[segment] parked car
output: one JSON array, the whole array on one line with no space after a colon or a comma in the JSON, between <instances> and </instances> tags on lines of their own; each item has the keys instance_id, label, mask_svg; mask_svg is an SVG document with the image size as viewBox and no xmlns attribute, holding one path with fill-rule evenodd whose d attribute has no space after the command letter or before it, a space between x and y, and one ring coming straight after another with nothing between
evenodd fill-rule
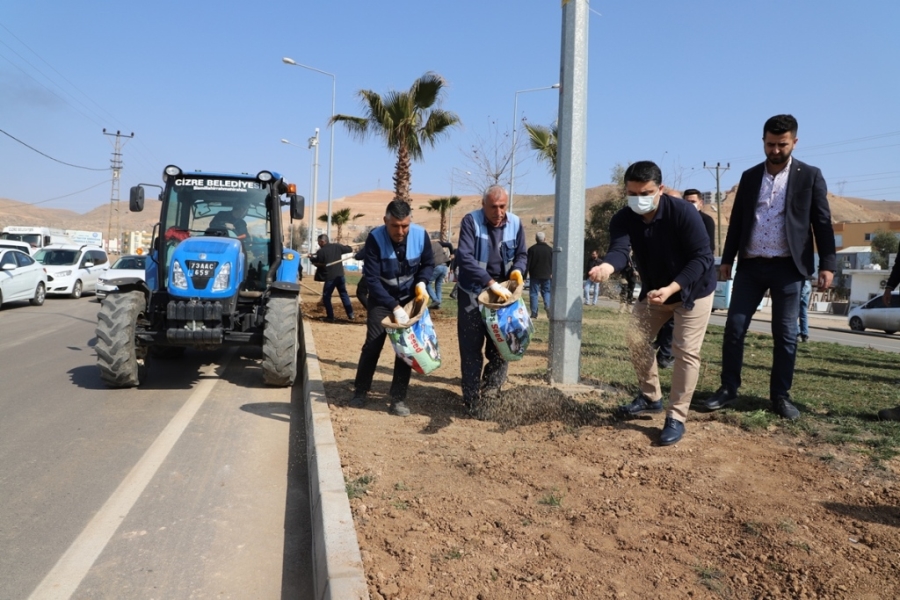
<instances>
[{"instance_id":1,"label":"parked car","mask_svg":"<svg viewBox=\"0 0 900 600\"><path fill-rule=\"evenodd\" d=\"M44 303L47 283L47 275L42 265L34 260L30 255L19 250L0 248L0 307L4 303L19 300L28 300L34 305L40 306Z\"/></svg>"},{"instance_id":2,"label":"parked car","mask_svg":"<svg viewBox=\"0 0 900 600\"><path fill-rule=\"evenodd\" d=\"M117 287L108 283L111 280L128 277L145 279L145 269L147 257L144 255L124 255L119 258L98 280L96 287L96 295L101 301L110 292L115 291Z\"/></svg>"},{"instance_id":3,"label":"parked car","mask_svg":"<svg viewBox=\"0 0 900 600\"><path fill-rule=\"evenodd\" d=\"M67 295L73 298L80 298L84 292L95 292L97 281L109 268L109 262L106 252L98 246L71 244L53 244L39 250L34 258L43 265L47 273L47 293Z\"/></svg>"},{"instance_id":4,"label":"parked car","mask_svg":"<svg viewBox=\"0 0 900 600\"><path fill-rule=\"evenodd\" d=\"M32 247L28 243L19 241L12 240L8 240L0 238L0 249L14 249L19 250L31 256Z\"/></svg>"},{"instance_id":5,"label":"parked car","mask_svg":"<svg viewBox=\"0 0 900 600\"><path fill-rule=\"evenodd\" d=\"M850 310L848 317L850 328L855 331L863 331L867 329L874 329L881 330L888 334L892 334L900 330L900 293L894 292L891 296L891 306L885 308L882 295L877 296L865 303Z\"/></svg>"}]
</instances>

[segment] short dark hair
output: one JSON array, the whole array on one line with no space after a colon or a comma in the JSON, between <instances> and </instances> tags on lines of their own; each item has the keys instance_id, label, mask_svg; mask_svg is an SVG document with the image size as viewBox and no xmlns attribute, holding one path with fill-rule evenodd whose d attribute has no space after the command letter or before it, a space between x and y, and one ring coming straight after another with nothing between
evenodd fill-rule
<instances>
[{"instance_id":1,"label":"short dark hair","mask_svg":"<svg viewBox=\"0 0 900 600\"><path fill-rule=\"evenodd\" d=\"M796 135L798 128L798 122L792 115L786 114L774 116L768 119L764 126L764 137L766 133L771 133L777 135L781 135L789 132Z\"/></svg>"},{"instance_id":2,"label":"short dark hair","mask_svg":"<svg viewBox=\"0 0 900 600\"><path fill-rule=\"evenodd\" d=\"M690 195L695 195L699 197L702 203L703 199L703 195L699 190L692 188L685 190L682 195L683 199Z\"/></svg>"},{"instance_id":3,"label":"short dark hair","mask_svg":"<svg viewBox=\"0 0 900 600\"><path fill-rule=\"evenodd\" d=\"M652 181L658 185L662 185L662 174L660 169L656 164L651 161L639 161L630 165L626 170L624 176L624 180L626 183L631 181L644 183Z\"/></svg>"},{"instance_id":4,"label":"short dark hair","mask_svg":"<svg viewBox=\"0 0 900 600\"><path fill-rule=\"evenodd\" d=\"M411 210L409 203L398 198L396 198L387 205L385 216L390 216L399 220L403 220L410 216Z\"/></svg>"},{"instance_id":5,"label":"short dark hair","mask_svg":"<svg viewBox=\"0 0 900 600\"><path fill-rule=\"evenodd\" d=\"M320 242L327 244L329 241L328 236L325 234L321 234L317 237L317 241Z\"/></svg>"}]
</instances>

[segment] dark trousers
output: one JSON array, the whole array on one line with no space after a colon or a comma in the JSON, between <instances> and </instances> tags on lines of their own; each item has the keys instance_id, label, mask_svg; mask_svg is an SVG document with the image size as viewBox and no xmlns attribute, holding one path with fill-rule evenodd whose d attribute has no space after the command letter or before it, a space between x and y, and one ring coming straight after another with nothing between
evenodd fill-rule
<instances>
[{"instance_id":1,"label":"dark trousers","mask_svg":"<svg viewBox=\"0 0 900 600\"><path fill-rule=\"evenodd\" d=\"M481 389L498 389L506 382L508 365L487 335L487 331L478 307L470 294L460 289L458 297L458 336L461 365L463 399L467 407L473 408L479 405ZM488 362L484 364L485 355Z\"/></svg>"},{"instance_id":2,"label":"dark trousers","mask_svg":"<svg viewBox=\"0 0 900 600\"><path fill-rule=\"evenodd\" d=\"M551 279L537 279L531 278L529 286L529 301L531 316L535 319L538 315L539 302L538 295L542 297L545 309L549 313L551 293Z\"/></svg>"},{"instance_id":3,"label":"dark trousers","mask_svg":"<svg viewBox=\"0 0 900 600\"><path fill-rule=\"evenodd\" d=\"M744 342L752 317L768 289L772 305L771 329L774 345L773 359L770 377L770 399L787 396L792 386L796 355L798 328L799 299L804 276L798 271L791 258L762 259L753 258L739 260L732 288L732 294L725 327L722 354L722 385L735 391L740 387L744 350Z\"/></svg>"},{"instance_id":4,"label":"dark trousers","mask_svg":"<svg viewBox=\"0 0 900 600\"><path fill-rule=\"evenodd\" d=\"M656 361L670 361L674 358L672 351L672 345L675 323L673 318L667 321L660 329L657 335L654 345L657 349Z\"/></svg>"},{"instance_id":5,"label":"dark trousers","mask_svg":"<svg viewBox=\"0 0 900 600\"><path fill-rule=\"evenodd\" d=\"M374 375L387 335L386 331L381 323L384 318L392 314L390 309L380 306L370 306L367 312L367 332L366 339L362 348L354 384L355 392L360 393L366 393L370 391ZM390 395L393 400L405 400L412 368L395 354L393 377L390 390Z\"/></svg>"},{"instance_id":6,"label":"dark trousers","mask_svg":"<svg viewBox=\"0 0 900 600\"><path fill-rule=\"evenodd\" d=\"M340 298L348 317L353 318L353 312L351 302L346 287L344 276L340 276L325 282L323 290L323 302L325 306L327 319L334 319L334 312L331 299L334 289L337 288Z\"/></svg>"}]
</instances>

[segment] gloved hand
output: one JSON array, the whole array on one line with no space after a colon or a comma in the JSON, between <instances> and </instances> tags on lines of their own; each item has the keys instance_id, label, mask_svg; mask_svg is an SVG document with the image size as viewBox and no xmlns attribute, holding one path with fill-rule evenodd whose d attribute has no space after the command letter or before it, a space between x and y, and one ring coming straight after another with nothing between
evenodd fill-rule
<instances>
[{"instance_id":1,"label":"gloved hand","mask_svg":"<svg viewBox=\"0 0 900 600\"><path fill-rule=\"evenodd\" d=\"M402 325L406 325L409 321L409 316L402 306L398 306L393 310L393 314L395 319L398 324Z\"/></svg>"},{"instance_id":2,"label":"gloved hand","mask_svg":"<svg viewBox=\"0 0 900 600\"><path fill-rule=\"evenodd\" d=\"M423 282L421 282L415 285L415 299L418 301L422 301L426 300L428 296L427 291L426 284Z\"/></svg>"},{"instance_id":3,"label":"gloved hand","mask_svg":"<svg viewBox=\"0 0 900 600\"><path fill-rule=\"evenodd\" d=\"M514 281L517 285L522 286L524 283L523 276L521 272L517 270L513 270L510 275L510 280Z\"/></svg>"},{"instance_id":4,"label":"gloved hand","mask_svg":"<svg viewBox=\"0 0 900 600\"><path fill-rule=\"evenodd\" d=\"M504 302L508 301L512 297L512 293L506 288L495 282L490 285L489 289L496 295Z\"/></svg>"}]
</instances>

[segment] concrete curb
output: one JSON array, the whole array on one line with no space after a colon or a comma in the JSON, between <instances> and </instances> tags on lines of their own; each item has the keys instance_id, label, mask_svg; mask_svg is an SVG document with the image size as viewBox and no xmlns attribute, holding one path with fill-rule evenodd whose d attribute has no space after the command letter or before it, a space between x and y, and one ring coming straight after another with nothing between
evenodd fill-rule
<instances>
[{"instance_id":1,"label":"concrete curb","mask_svg":"<svg viewBox=\"0 0 900 600\"><path fill-rule=\"evenodd\" d=\"M313 580L316 600L369 600L368 588L334 434L316 350L310 326L304 320L302 333L305 350L302 393L306 413L308 462L311 512Z\"/></svg>"}]
</instances>

